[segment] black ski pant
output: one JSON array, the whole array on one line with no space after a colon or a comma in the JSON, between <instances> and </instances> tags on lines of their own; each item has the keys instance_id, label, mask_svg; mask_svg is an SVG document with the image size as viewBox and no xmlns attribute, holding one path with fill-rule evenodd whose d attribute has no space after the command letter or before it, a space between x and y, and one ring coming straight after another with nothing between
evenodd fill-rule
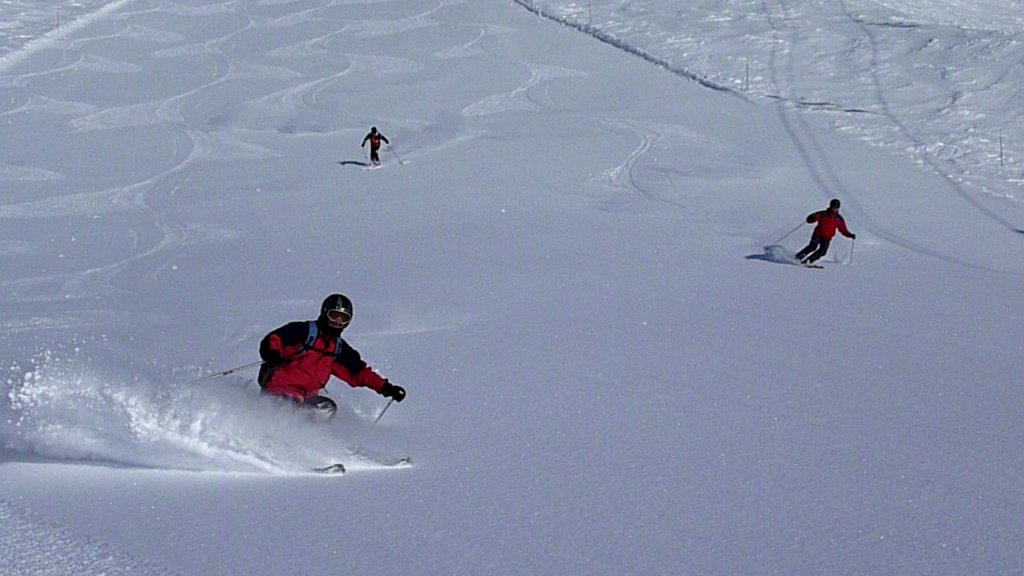
<instances>
[{"instance_id":1,"label":"black ski pant","mask_svg":"<svg viewBox=\"0 0 1024 576\"><path fill-rule=\"evenodd\" d=\"M803 261L807 257L806 263L813 263L825 255L828 251L831 240L813 234L808 245L796 254L796 260Z\"/></svg>"},{"instance_id":2,"label":"black ski pant","mask_svg":"<svg viewBox=\"0 0 1024 576\"><path fill-rule=\"evenodd\" d=\"M302 404L304 406L315 411L319 416L325 419L328 419L334 416L337 410L337 404L330 398L318 395L314 397L306 399Z\"/></svg>"}]
</instances>

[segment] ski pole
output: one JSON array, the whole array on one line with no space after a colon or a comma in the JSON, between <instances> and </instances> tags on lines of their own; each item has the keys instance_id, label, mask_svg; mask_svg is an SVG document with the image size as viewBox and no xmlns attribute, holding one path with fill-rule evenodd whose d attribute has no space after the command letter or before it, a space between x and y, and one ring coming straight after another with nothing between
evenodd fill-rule
<instances>
[{"instance_id":1,"label":"ski pole","mask_svg":"<svg viewBox=\"0 0 1024 576\"><path fill-rule=\"evenodd\" d=\"M805 224L802 222L773 243L772 245L776 245L780 243L795 232Z\"/></svg>"},{"instance_id":2,"label":"ski pole","mask_svg":"<svg viewBox=\"0 0 1024 576\"><path fill-rule=\"evenodd\" d=\"M190 383L196 383L220 378L226 376L251 368L262 365L266 362L262 360L261 361L255 362L234 368L218 373L196 379L189 382Z\"/></svg>"},{"instance_id":3,"label":"ski pole","mask_svg":"<svg viewBox=\"0 0 1024 576\"><path fill-rule=\"evenodd\" d=\"M847 265L852 265L852 261L854 253L855 243L855 238L854 238L852 239L851 240L851 250Z\"/></svg>"},{"instance_id":4,"label":"ski pole","mask_svg":"<svg viewBox=\"0 0 1024 576\"><path fill-rule=\"evenodd\" d=\"M404 165L406 163L398 154L394 149L393 147L389 145L388 150L395 156L398 161L400 165Z\"/></svg>"},{"instance_id":5,"label":"ski pole","mask_svg":"<svg viewBox=\"0 0 1024 576\"><path fill-rule=\"evenodd\" d=\"M379 421L390 406L394 401L394 397L393 399L392 397L382 410L377 417L374 422L375 424Z\"/></svg>"}]
</instances>

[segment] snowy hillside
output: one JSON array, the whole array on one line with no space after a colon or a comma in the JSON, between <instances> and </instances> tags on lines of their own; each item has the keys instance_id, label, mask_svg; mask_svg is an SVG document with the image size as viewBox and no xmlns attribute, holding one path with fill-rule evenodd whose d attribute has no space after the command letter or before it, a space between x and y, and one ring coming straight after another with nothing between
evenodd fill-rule
<instances>
[{"instance_id":1,"label":"snowy hillside","mask_svg":"<svg viewBox=\"0 0 1024 576\"><path fill-rule=\"evenodd\" d=\"M541 14L597 36L715 88L732 91L749 98L811 113L807 118L909 158L943 176L977 209L1006 225L1019 225L1024 218L1024 110L1014 103L1024 79L1024 44L1024 2L899 1L859 0L797 2L764 2L760 0L693 3L684 7L667 0L564 2L556 0L517 0Z\"/></svg>"},{"instance_id":2,"label":"snowy hillside","mask_svg":"<svg viewBox=\"0 0 1024 576\"><path fill-rule=\"evenodd\" d=\"M683 9L668 1L348 0L135 0L53 3L20 0L0 5L0 383L0 573L17 575L556 574L1014 574L1024 570L1020 497L1024 432L1021 316L1024 243L1020 180L1020 19L1014 3L904 2L702 2ZM314 318L325 295L340 291L353 297L356 318L344 335L374 368L410 393L375 422L386 400L334 380L326 390L342 407L330 423L315 422L289 403L261 396L254 381L259 340L284 322ZM803 218L838 196L856 241L837 236L819 271L789 263L812 233ZM362 138L373 125L389 138L380 170L367 170ZM311 468L344 462L345 475L323 476Z\"/></svg>"}]
</instances>

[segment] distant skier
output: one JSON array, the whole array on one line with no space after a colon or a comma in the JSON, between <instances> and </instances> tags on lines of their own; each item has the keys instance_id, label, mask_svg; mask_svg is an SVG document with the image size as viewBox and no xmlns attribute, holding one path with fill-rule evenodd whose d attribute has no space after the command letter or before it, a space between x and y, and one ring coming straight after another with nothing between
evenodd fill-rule
<instances>
[{"instance_id":1,"label":"distant skier","mask_svg":"<svg viewBox=\"0 0 1024 576\"><path fill-rule=\"evenodd\" d=\"M809 244L795 255L796 259L803 264L812 264L827 253L831 241L837 230L845 236L855 240L856 235L848 230L844 219L839 213L841 202L837 199L832 199L827 209L807 215L806 222L817 224L812 234Z\"/></svg>"},{"instance_id":2,"label":"distant skier","mask_svg":"<svg viewBox=\"0 0 1024 576\"><path fill-rule=\"evenodd\" d=\"M260 369L258 381L264 393L290 398L296 402L312 408L327 417L333 416L338 407L334 401L320 394L332 375L346 382L352 387L367 387L388 398L401 402L406 394L404 388L392 384L376 372L361 359L360 354L340 336L352 319L352 301L342 294L332 294L323 301L319 317L314 321L298 321L285 324L266 335L260 343L260 356L265 362Z\"/></svg>"},{"instance_id":3,"label":"distant skier","mask_svg":"<svg viewBox=\"0 0 1024 576\"><path fill-rule=\"evenodd\" d=\"M376 127L371 127L370 131L364 138L360 147L364 147L369 140L370 146L370 157L371 161L374 166L379 166L381 163L379 155L379 151L382 142L388 144L390 144L389 140L382 134L378 131Z\"/></svg>"}]
</instances>

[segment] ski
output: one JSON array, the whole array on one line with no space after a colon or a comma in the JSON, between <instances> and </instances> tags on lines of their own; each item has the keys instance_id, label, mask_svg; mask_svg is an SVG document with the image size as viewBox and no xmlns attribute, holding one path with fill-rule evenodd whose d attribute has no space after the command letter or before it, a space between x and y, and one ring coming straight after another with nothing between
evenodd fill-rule
<instances>
[{"instance_id":1,"label":"ski","mask_svg":"<svg viewBox=\"0 0 1024 576\"><path fill-rule=\"evenodd\" d=\"M369 464L386 468L404 468L413 466L411 457L402 457L395 459L387 460L365 459ZM337 475L342 475L346 473L347 469L345 465L341 463L334 463L326 466L313 468L312 471L320 474Z\"/></svg>"},{"instance_id":2,"label":"ski","mask_svg":"<svg viewBox=\"0 0 1024 576\"><path fill-rule=\"evenodd\" d=\"M340 475L345 473L346 471L344 464L340 463L335 463L322 467L314 468L313 471L318 473L327 474L336 474Z\"/></svg>"},{"instance_id":3,"label":"ski","mask_svg":"<svg viewBox=\"0 0 1024 576\"><path fill-rule=\"evenodd\" d=\"M824 269L824 266L819 264L805 264L801 263L800 265L806 268L817 269Z\"/></svg>"}]
</instances>

